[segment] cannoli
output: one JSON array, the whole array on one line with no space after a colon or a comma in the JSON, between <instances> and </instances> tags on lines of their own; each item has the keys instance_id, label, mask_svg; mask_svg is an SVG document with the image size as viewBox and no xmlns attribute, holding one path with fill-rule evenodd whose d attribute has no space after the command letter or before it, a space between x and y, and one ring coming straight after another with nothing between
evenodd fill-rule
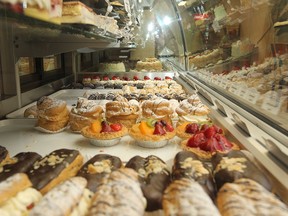
<instances>
[{"instance_id":1,"label":"cannoli","mask_svg":"<svg viewBox=\"0 0 288 216\"><path fill-rule=\"evenodd\" d=\"M145 211L146 205L146 201L141 190L139 181L138 180L138 175L133 169L125 168L121 168L111 173L106 183L99 186L92 200L92 203L88 215L91 216L99 215L112 216L116 215L119 216L123 215L128 216L143 216Z\"/></svg>"},{"instance_id":2,"label":"cannoli","mask_svg":"<svg viewBox=\"0 0 288 216\"><path fill-rule=\"evenodd\" d=\"M183 215L188 216L194 216L198 215L205 216L221 216L218 210L210 198L207 194L203 189L199 183L189 179L184 178L182 179L173 181L166 189L164 193L163 200L163 208L165 216L179 216Z\"/></svg>"}]
</instances>

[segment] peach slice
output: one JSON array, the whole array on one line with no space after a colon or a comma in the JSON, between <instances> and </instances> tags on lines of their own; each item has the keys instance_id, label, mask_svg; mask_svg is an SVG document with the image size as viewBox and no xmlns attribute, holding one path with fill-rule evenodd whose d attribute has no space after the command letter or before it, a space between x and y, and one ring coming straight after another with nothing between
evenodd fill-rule
<instances>
[{"instance_id":1,"label":"peach slice","mask_svg":"<svg viewBox=\"0 0 288 216\"><path fill-rule=\"evenodd\" d=\"M102 129L101 122L102 121L97 120L95 121L91 124L91 130L96 133L100 133L101 129Z\"/></svg>"},{"instance_id":2,"label":"peach slice","mask_svg":"<svg viewBox=\"0 0 288 216\"><path fill-rule=\"evenodd\" d=\"M139 126L139 128L142 134L147 135L153 135L154 129L154 128L148 126L147 122L146 121L142 121Z\"/></svg>"}]
</instances>

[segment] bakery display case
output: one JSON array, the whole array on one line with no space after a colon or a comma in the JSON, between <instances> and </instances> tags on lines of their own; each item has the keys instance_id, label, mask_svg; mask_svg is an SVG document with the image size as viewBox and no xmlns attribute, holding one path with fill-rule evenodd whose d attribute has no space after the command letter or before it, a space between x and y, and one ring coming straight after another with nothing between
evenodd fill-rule
<instances>
[{"instance_id":1,"label":"bakery display case","mask_svg":"<svg viewBox=\"0 0 288 216\"><path fill-rule=\"evenodd\" d=\"M288 5L286 0L160 0L110 0L49 2L43 14L35 16L41 1L36 1L34 6L4 0L0 0L0 140L0 187L7 179L19 185L18 179L29 184L19 189L24 194L34 194L34 198L23 204L25 213L36 214L44 208L61 203L63 199L46 201L63 190L68 194L78 191L73 200L67 199L67 212L72 215L93 215L103 211L116 215L120 212L128 212L132 215L170 215L176 212L189 215L193 211L207 215L223 215L240 208L255 214L288 215L288 147L287 102L288 73L288 42L287 38ZM9 200L0 200L0 215L12 210L7 207L14 195L8 195Z\"/></svg>"}]
</instances>

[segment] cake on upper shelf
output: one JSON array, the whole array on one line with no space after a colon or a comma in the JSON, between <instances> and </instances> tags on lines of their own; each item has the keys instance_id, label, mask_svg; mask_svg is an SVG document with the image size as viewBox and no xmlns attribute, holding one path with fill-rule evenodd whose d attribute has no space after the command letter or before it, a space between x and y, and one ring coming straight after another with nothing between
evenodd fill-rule
<instances>
[{"instance_id":1,"label":"cake on upper shelf","mask_svg":"<svg viewBox=\"0 0 288 216\"><path fill-rule=\"evenodd\" d=\"M112 62L108 63L101 63L100 62L98 71L101 72L125 72L126 70L125 66L123 62Z\"/></svg>"},{"instance_id":2,"label":"cake on upper shelf","mask_svg":"<svg viewBox=\"0 0 288 216\"><path fill-rule=\"evenodd\" d=\"M138 71L161 71L163 70L162 63L156 58L145 58L145 60L143 61L138 61L136 64L135 70L136 69Z\"/></svg>"}]
</instances>

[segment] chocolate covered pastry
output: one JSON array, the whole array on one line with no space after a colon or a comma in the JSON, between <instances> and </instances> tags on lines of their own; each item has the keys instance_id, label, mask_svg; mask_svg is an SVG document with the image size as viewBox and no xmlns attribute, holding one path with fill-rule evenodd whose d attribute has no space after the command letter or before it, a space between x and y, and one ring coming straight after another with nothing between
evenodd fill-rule
<instances>
[{"instance_id":1,"label":"chocolate covered pastry","mask_svg":"<svg viewBox=\"0 0 288 216\"><path fill-rule=\"evenodd\" d=\"M41 158L41 157L42 156L35 152L21 152L11 158L10 159L6 164L1 167L0 168L0 182L17 173L25 173L32 168L32 167L34 163L35 162Z\"/></svg>"},{"instance_id":2,"label":"chocolate covered pastry","mask_svg":"<svg viewBox=\"0 0 288 216\"><path fill-rule=\"evenodd\" d=\"M265 175L260 171L256 165L247 158L243 152L239 151L230 151L229 153L225 154L216 153L211 160L213 168L214 177L218 191L225 183L232 182L240 178L248 178L253 180L259 183L264 186L267 190L271 190L271 184Z\"/></svg>"},{"instance_id":3,"label":"chocolate covered pastry","mask_svg":"<svg viewBox=\"0 0 288 216\"><path fill-rule=\"evenodd\" d=\"M61 182L69 178L70 177L75 176L78 171L83 163L83 156L77 150L63 149L59 149L52 152L34 163L32 168L27 172L27 174L33 185L33 187L40 191L43 194L47 193L50 190L55 186Z\"/></svg>"},{"instance_id":4,"label":"chocolate covered pastry","mask_svg":"<svg viewBox=\"0 0 288 216\"><path fill-rule=\"evenodd\" d=\"M199 183L209 195L212 199L214 199L216 192L216 190L212 173L211 168L208 166L207 161L203 161L199 156L194 153L186 151L182 151L178 153L177 154L174 159L174 163L172 169L172 176L173 180L175 180L185 178L191 179Z\"/></svg>"},{"instance_id":5,"label":"chocolate covered pastry","mask_svg":"<svg viewBox=\"0 0 288 216\"><path fill-rule=\"evenodd\" d=\"M163 193L166 188L170 182L170 172L168 171L166 163L156 156L151 155L145 158L138 156L133 157L127 162L126 167L134 169L138 173L142 191L147 201L147 206L146 211L152 211L162 209L162 199Z\"/></svg>"},{"instance_id":6,"label":"chocolate covered pastry","mask_svg":"<svg viewBox=\"0 0 288 216\"><path fill-rule=\"evenodd\" d=\"M109 176L111 172L118 169L122 167L122 163L121 159L115 156L110 155L106 154L98 154L93 157L84 164L78 172L77 175L78 176L84 177L87 181L87 188L93 192L95 192L98 186L106 180Z\"/></svg>"},{"instance_id":7,"label":"chocolate covered pastry","mask_svg":"<svg viewBox=\"0 0 288 216\"><path fill-rule=\"evenodd\" d=\"M0 147L0 165L5 163L9 158L9 153L7 149L5 147L1 146Z\"/></svg>"}]
</instances>

